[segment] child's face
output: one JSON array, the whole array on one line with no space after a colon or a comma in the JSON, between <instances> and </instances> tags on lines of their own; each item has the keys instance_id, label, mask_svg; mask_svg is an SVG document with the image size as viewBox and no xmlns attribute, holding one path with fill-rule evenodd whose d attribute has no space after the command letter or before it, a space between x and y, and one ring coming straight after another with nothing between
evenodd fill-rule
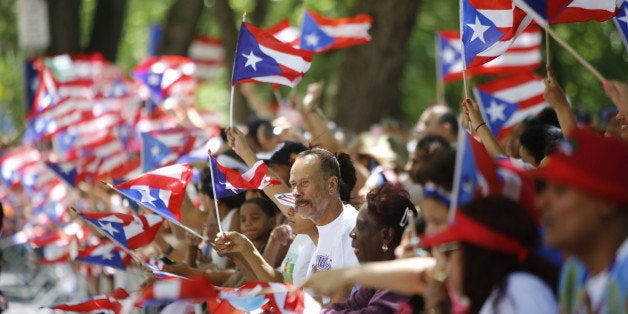
<instances>
[{"instance_id":1,"label":"child's face","mask_svg":"<svg viewBox=\"0 0 628 314\"><path fill-rule=\"evenodd\" d=\"M258 205L251 203L246 203L241 206L240 211L240 224L241 232L252 241L262 239L269 236L274 224L274 217L268 217Z\"/></svg>"}]
</instances>

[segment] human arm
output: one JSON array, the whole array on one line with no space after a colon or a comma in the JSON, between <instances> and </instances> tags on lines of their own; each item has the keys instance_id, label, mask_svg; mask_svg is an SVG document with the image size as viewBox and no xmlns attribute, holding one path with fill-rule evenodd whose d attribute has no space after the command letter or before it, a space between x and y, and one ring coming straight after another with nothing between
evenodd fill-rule
<instances>
[{"instance_id":1,"label":"human arm","mask_svg":"<svg viewBox=\"0 0 628 314\"><path fill-rule=\"evenodd\" d=\"M427 257L410 258L390 261L367 263L360 266L346 268L315 273L301 285L305 288L309 288L322 295L333 295L339 291L344 291L356 285L378 289L388 289L394 292L406 295L421 294L425 291L428 271L435 266L435 259Z\"/></svg>"},{"instance_id":2,"label":"human arm","mask_svg":"<svg viewBox=\"0 0 628 314\"><path fill-rule=\"evenodd\" d=\"M294 238L291 228L287 225L280 225L273 229L269 238L266 246L262 255L264 259L270 265L274 268L276 268L280 266L287 253L291 243Z\"/></svg>"},{"instance_id":3,"label":"human arm","mask_svg":"<svg viewBox=\"0 0 628 314\"><path fill-rule=\"evenodd\" d=\"M569 134L572 129L576 127L576 122L570 105L564 92L558 84L553 74L551 67L547 66L547 78L545 81L545 85L544 98L552 107L555 110L559 123L564 135Z\"/></svg>"},{"instance_id":4,"label":"human arm","mask_svg":"<svg viewBox=\"0 0 628 314\"><path fill-rule=\"evenodd\" d=\"M493 157L506 155L505 150L501 146L484 120L481 114L478 104L469 98L460 103L469 122L469 125L473 132L478 135L489 154Z\"/></svg>"},{"instance_id":5,"label":"human arm","mask_svg":"<svg viewBox=\"0 0 628 314\"><path fill-rule=\"evenodd\" d=\"M618 109L620 113L628 114L628 84L617 81L611 80L604 82L604 88L607 95L615 105Z\"/></svg>"},{"instance_id":6,"label":"human arm","mask_svg":"<svg viewBox=\"0 0 628 314\"><path fill-rule=\"evenodd\" d=\"M228 231L222 234L218 234L215 240L215 246L219 255L224 255L230 258L234 256L241 256L241 259L234 259L234 263L241 269L250 269L252 276L258 280L265 281L282 282L282 277L281 273L268 264L254 246L250 240L240 233Z\"/></svg>"},{"instance_id":7,"label":"human arm","mask_svg":"<svg viewBox=\"0 0 628 314\"><path fill-rule=\"evenodd\" d=\"M307 88L307 92L302 101L296 101L296 107L303 119L305 128L310 132L312 137L311 142L311 146L318 146L326 149L332 152L338 152L340 149L340 145L333 135L333 132L327 127L327 120L322 111L318 105L323 88L323 82L319 82L317 83L309 84Z\"/></svg>"},{"instance_id":8,"label":"human arm","mask_svg":"<svg viewBox=\"0 0 628 314\"><path fill-rule=\"evenodd\" d=\"M251 168L259 160L247 143L243 133L235 127L231 127L226 130L229 145L245 162ZM274 202L284 215L286 215L290 209L289 207L280 203L273 195L280 194L289 193L290 189L286 183L282 181L282 184L276 185L267 185L263 190L266 195ZM268 174L270 176L280 178L269 167Z\"/></svg>"}]
</instances>

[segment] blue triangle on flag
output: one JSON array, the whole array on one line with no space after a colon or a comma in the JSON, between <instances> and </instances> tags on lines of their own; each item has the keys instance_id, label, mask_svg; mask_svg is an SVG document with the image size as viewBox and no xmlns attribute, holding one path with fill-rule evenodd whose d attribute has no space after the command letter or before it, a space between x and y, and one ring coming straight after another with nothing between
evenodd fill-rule
<instances>
[{"instance_id":1,"label":"blue triangle on flag","mask_svg":"<svg viewBox=\"0 0 628 314\"><path fill-rule=\"evenodd\" d=\"M495 23L475 9L469 0L462 0L463 10L463 30L461 36L465 57L466 64L469 65L476 56L490 47L500 40L505 35L496 27ZM474 31L473 27L479 28Z\"/></svg>"},{"instance_id":2,"label":"blue triangle on flag","mask_svg":"<svg viewBox=\"0 0 628 314\"><path fill-rule=\"evenodd\" d=\"M258 41L243 23L239 34L234 64L233 83L237 82L244 79L282 74L283 72L275 59L262 52Z\"/></svg>"},{"instance_id":3,"label":"blue triangle on flag","mask_svg":"<svg viewBox=\"0 0 628 314\"><path fill-rule=\"evenodd\" d=\"M125 233L123 227L122 223L115 222L111 221L104 221L96 219L90 219L83 217L88 220L95 226L100 230L105 233L112 238L117 242L122 245L128 248L128 245Z\"/></svg>"},{"instance_id":4,"label":"blue triangle on flag","mask_svg":"<svg viewBox=\"0 0 628 314\"><path fill-rule=\"evenodd\" d=\"M142 143L142 150L141 154L142 162L142 171L147 172L153 170L157 168L164 163L164 158L171 154L172 150L165 144L154 137L148 133L141 133Z\"/></svg>"},{"instance_id":5,"label":"blue triangle on flag","mask_svg":"<svg viewBox=\"0 0 628 314\"><path fill-rule=\"evenodd\" d=\"M335 42L334 38L327 35L318 25L313 19L310 14L306 12L304 18L301 34L300 46L303 49L311 51L319 51L324 49L330 46Z\"/></svg>"},{"instance_id":6,"label":"blue triangle on flag","mask_svg":"<svg viewBox=\"0 0 628 314\"><path fill-rule=\"evenodd\" d=\"M77 169L71 163L67 163L61 164L46 162L46 165L56 174L62 179L70 185L76 188Z\"/></svg>"},{"instance_id":7,"label":"blue triangle on flag","mask_svg":"<svg viewBox=\"0 0 628 314\"><path fill-rule=\"evenodd\" d=\"M461 206L469 202L473 199L478 184L477 177L478 170L477 170L475 158L470 141L467 134L463 134L464 136L459 140L463 141L463 147L460 169L460 181L458 191L457 206Z\"/></svg>"},{"instance_id":8,"label":"blue triangle on flag","mask_svg":"<svg viewBox=\"0 0 628 314\"><path fill-rule=\"evenodd\" d=\"M456 47L450 43L447 39L439 35L437 35L439 47L439 51L440 75L441 79L451 71L451 67L461 61L462 57L461 51ZM450 58L452 60L446 60Z\"/></svg>"},{"instance_id":9,"label":"blue triangle on flag","mask_svg":"<svg viewBox=\"0 0 628 314\"><path fill-rule=\"evenodd\" d=\"M221 172L219 169L218 164L214 158L210 158L210 162L212 162L212 177L216 194L215 197L219 198L223 198L239 194L247 190L235 188L228 180L225 173Z\"/></svg>"},{"instance_id":10,"label":"blue triangle on flag","mask_svg":"<svg viewBox=\"0 0 628 314\"><path fill-rule=\"evenodd\" d=\"M481 105L486 116L487 123L492 132L496 137L498 135L504 125L518 109L518 105L505 101L479 89L477 91L479 95Z\"/></svg>"},{"instance_id":11,"label":"blue triangle on flag","mask_svg":"<svg viewBox=\"0 0 628 314\"><path fill-rule=\"evenodd\" d=\"M168 208L167 204L164 202L163 198L166 195L162 195L162 191L167 193L168 191L155 188L151 188L146 186L142 186L135 189L116 189L125 196L134 201L148 208L154 212L170 220L179 221Z\"/></svg>"},{"instance_id":12,"label":"blue triangle on flag","mask_svg":"<svg viewBox=\"0 0 628 314\"><path fill-rule=\"evenodd\" d=\"M126 268L118 251L113 250L107 253L110 255L93 255L86 257L76 257L75 260L89 263L102 266L111 267L123 270L127 269Z\"/></svg>"}]
</instances>

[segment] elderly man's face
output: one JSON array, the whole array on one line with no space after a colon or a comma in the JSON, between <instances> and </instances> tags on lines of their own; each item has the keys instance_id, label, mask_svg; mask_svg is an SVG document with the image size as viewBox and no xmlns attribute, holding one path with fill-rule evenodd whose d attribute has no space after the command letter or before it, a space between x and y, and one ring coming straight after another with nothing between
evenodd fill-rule
<instances>
[{"instance_id":1,"label":"elderly man's face","mask_svg":"<svg viewBox=\"0 0 628 314\"><path fill-rule=\"evenodd\" d=\"M330 202L330 198L331 194L330 187L321 170L320 161L313 154L297 159L292 166L290 173L290 184L292 192L295 197L295 208L298 214L305 218L311 219L315 221L325 212Z\"/></svg>"}]
</instances>

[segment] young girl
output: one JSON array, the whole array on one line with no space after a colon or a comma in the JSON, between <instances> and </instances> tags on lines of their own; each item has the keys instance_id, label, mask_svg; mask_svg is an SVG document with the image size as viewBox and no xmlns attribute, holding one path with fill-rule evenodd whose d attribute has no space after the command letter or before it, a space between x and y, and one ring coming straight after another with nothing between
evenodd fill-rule
<instances>
[{"instance_id":1,"label":"young girl","mask_svg":"<svg viewBox=\"0 0 628 314\"><path fill-rule=\"evenodd\" d=\"M259 252L263 253L271 232L275 225L276 219L276 206L269 200L265 198L252 198L245 201L240 208L240 227L242 234L249 238Z\"/></svg>"}]
</instances>

